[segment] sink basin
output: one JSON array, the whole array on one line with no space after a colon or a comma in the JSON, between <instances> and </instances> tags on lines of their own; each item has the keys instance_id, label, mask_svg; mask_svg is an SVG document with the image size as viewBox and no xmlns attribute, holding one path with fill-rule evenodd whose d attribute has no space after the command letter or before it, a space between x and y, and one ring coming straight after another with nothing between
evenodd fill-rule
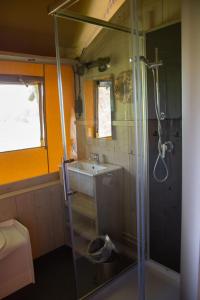
<instances>
[{"instance_id":1,"label":"sink basin","mask_svg":"<svg viewBox=\"0 0 200 300\"><path fill-rule=\"evenodd\" d=\"M97 174L103 171L106 171L107 167L104 165L96 164L92 162L86 161L76 161L78 162L74 162L68 165L68 170L72 170L83 174L90 175L92 176Z\"/></svg>"},{"instance_id":2,"label":"sink basin","mask_svg":"<svg viewBox=\"0 0 200 300\"><path fill-rule=\"evenodd\" d=\"M107 175L106 174L110 175L112 171L119 169L121 168L118 166L107 164L98 164L90 161L84 160L86 161L76 161L69 164L68 165L68 169L70 188L71 190L80 192L89 196L94 197L94 181L95 177L103 174Z\"/></svg>"}]
</instances>

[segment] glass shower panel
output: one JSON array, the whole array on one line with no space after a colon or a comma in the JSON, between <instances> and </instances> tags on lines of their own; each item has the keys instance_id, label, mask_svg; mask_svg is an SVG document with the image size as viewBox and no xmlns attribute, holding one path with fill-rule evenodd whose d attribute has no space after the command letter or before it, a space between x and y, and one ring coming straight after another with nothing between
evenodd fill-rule
<instances>
[{"instance_id":1,"label":"glass shower panel","mask_svg":"<svg viewBox=\"0 0 200 300\"><path fill-rule=\"evenodd\" d=\"M141 0L129 1L81 1L69 1L70 6L57 12L59 39L57 57L68 59L68 63L73 64L75 91L75 101L74 105L76 120L71 122L73 141L72 146L73 154L65 155L65 174L67 193L66 202L69 232L68 244L72 246L77 288L77 298L82 298L91 293L132 266L134 272L138 272L139 288L138 299L160 299L160 293L168 299L178 299L178 286L180 262L181 186L181 125L182 121L181 110L181 46L180 1L147 1ZM93 17L110 23L98 25L96 21L86 17ZM65 18L76 19L75 13L78 13L76 22ZM101 138L102 132L107 132L106 137ZM70 162L71 157L75 158L75 162ZM138 291L133 291L134 297ZM68 13L69 8L73 14Z\"/></svg>"},{"instance_id":2,"label":"glass shower panel","mask_svg":"<svg viewBox=\"0 0 200 300\"><path fill-rule=\"evenodd\" d=\"M75 92L75 100L74 104L76 119L71 128L76 132L76 144L73 149L76 150L75 160L71 163L69 151L65 161L65 175L67 192L66 203L68 219L65 224L69 227L69 236L68 245L72 247L75 270L77 293L77 300L85 297L131 268L137 273L137 230L136 185L136 168L137 158L135 150L135 113L133 97L133 79L132 68L133 64L132 49L132 35L125 31L107 29L94 25L61 19L57 17L59 40L59 55L62 60L71 58L69 63L73 63ZM130 12L129 1L127 1L113 17L112 22L121 18L120 25L126 25ZM107 137L100 137L101 132L107 128ZM71 33L71 27L75 33L75 37ZM62 72L60 77L67 75ZM138 291L134 291L135 296Z\"/></svg>"},{"instance_id":3,"label":"glass shower panel","mask_svg":"<svg viewBox=\"0 0 200 300\"><path fill-rule=\"evenodd\" d=\"M141 259L141 280L140 291L141 299L178 299L179 290L180 254L181 224L181 158L182 154L181 145L181 125L182 121L181 112L181 34L180 1L151 1L137 1L137 14L134 24L134 29L138 24L138 28L144 35L144 47L141 47L138 36L138 73L139 83L138 85L141 90L141 99L146 96L146 113L139 119L147 122L147 143L143 140L144 155L146 155L148 164L146 166L147 176L146 187L147 193L140 200L140 211L139 213L142 229L145 225L146 230L140 230L139 234L142 244L142 249L139 254ZM145 166L141 164L138 168L141 172ZM142 204L142 199L145 200Z\"/></svg>"}]
</instances>

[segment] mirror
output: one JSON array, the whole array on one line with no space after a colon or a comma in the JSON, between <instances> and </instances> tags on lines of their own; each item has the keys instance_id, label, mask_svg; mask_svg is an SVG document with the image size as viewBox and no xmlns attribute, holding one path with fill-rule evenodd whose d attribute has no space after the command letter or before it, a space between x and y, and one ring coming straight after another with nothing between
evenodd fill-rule
<instances>
[{"instance_id":1,"label":"mirror","mask_svg":"<svg viewBox=\"0 0 200 300\"><path fill-rule=\"evenodd\" d=\"M102 79L90 80L88 79L84 81L84 93L85 113L86 127L87 133L87 137L92 138L112 138L112 113L114 110L114 101L113 82L113 78L100 78Z\"/></svg>"}]
</instances>

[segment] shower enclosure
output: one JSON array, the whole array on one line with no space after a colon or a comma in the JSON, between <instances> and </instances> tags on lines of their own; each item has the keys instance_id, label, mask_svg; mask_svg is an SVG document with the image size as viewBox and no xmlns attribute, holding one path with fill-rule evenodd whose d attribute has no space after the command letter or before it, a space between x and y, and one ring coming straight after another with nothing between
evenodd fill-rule
<instances>
[{"instance_id":1,"label":"shower enclosure","mask_svg":"<svg viewBox=\"0 0 200 300\"><path fill-rule=\"evenodd\" d=\"M159 19L162 9L156 9L156 19L153 13L155 6L149 7L145 1L106 1L69 1L50 9L50 13L54 18L58 79L63 145L62 179L66 206L66 224L68 231L67 243L71 247L74 264L74 276L76 284L76 299L90 298L103 286L112 284L113 280L131 271L136 274L137 287L133 293L133 299L152 299L151 286L155 271L162 274L168 272L167 276L178 278L178 274L169 269L179 272L180 251L181 163L181 134L180 37L179 6L174 6L178 13L172 25L167 19ZM62 58L73 58L75 97L74 106L76 121L71 122L71 130L77 141L69 146L66 142L66 115L63 97L64 88L62 82ZM169 33L173 39L173 47L166 47L164 41ZM159 20L161 27L157 28L154 20ZM173 220L171 227L166 224ZM166 255L169 250L170 256Z\"/></svg>"}]
</instances>

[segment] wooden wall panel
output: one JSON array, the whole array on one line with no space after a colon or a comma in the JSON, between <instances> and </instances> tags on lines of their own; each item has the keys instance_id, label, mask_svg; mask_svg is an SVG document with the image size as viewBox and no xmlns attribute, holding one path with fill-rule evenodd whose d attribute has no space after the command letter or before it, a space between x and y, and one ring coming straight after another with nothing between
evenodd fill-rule
<instances>
[{"instance_id":1,"label":"wooden wall panel","mask_svg":"<svg viewBox=\"0 0 200 300\"><path fill-rule=\"evenodd\" d=\"M37 222L37 228L40 232L38 236L38 243L40 246L40 251L42 255L54 249L54 238L52 228L52 216L54 213L54 211L52 211L52 207L50 199L50 193L49 189L45 188L34 192L35 215Z\"/></svg>"},{"instance_id":2,"label":"wooden wall panel","mask_svg":"<svg viewBox=\"0 0 200 300\"><path fill-rule=\"evenodd\" d=\"M0 220L1 222L9 219L16 218L17 216L17 212L15 200L15 197L11 197L7 199L6 198L1 200L0 201Z\"/></svg>"},{"instance_id":3,"label":"wooden wall panel","mask_svg":"<svg viewBox=\"0 0 200 300\"><path fill-rule=\"evenodd\" d=\"M65 244L66 242L65 211L64 207L63 188L58 180L49 181L49 185L45 183L34 185L32 191L30 187L31 182L29 181L29 189L16 190L16 196L14 192L8 193L0 195L0 222L13 218L16 219L28 228L30 235L33 257L35 258L45 254ZM44 181L44 177L42 177L40 182Z\"/></svg>"},{"instance_id":4,"label":"wooden wall panel","mask_svg":"<svg viewBox=\"0 0 200 300\"><path fill-rule=\"evenodd\" d=\"M54 240L54 245L57 247L61 246L61 242L62 240L62 244L66 239L66 234L65 230L62 229L65 228L65 206L64 201L59 201L59 199L64 199L64 196L62 188L61 189L59 185L55 186L54 186L49 189L50 194L51 210L53 212L51 221L53 234Z\"/></svg>"},{"instance_id":5,"label":"wooden wall panel","mask_svg":"<svg viewBox=\"0 0 200 300\"><path fill-rule=\"evenodd\" d=\"M15 199L17 207L17 220L27 227L29 231L30 235L31 242L32 248L33 256L36 257L40 256L40 251L38 245L38 233L39 233L37 229L37 220L35 217L36 213L35 211L34 198L34 194L32 191L31 193L27 193L16 196Z\"/></svg>"}]
</instances>

